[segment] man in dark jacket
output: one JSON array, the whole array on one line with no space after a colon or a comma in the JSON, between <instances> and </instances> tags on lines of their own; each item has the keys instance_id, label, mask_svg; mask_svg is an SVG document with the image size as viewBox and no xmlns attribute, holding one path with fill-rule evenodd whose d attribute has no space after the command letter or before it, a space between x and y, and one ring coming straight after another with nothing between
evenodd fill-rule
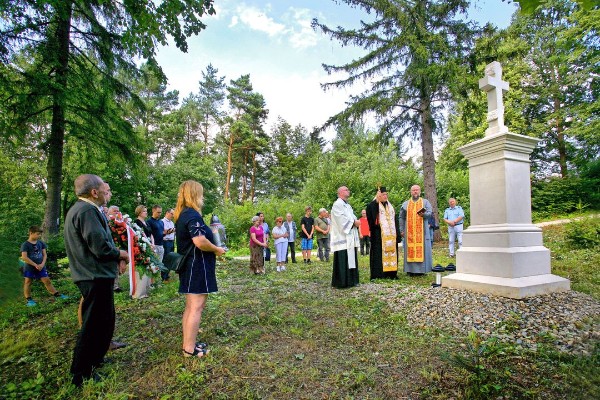
<instances>
[{"instance_id":1,"label":"man in dark jacket","mask_svg":"<svg viewBox=\"0 0 600 400\"><path fill-rule=\"evenodd\" d=\"M64 231L65 243L72 278L82 294L82 324L75 346L71 368L73 385L82 386L83 380L91 378L100 379L94 370L102 364L114 331L115 315L113 292L113 285L118 269L124 272L128 258L127 251L119 250L114 244L107 220L101 210L110 196L110 187L97 175L85 174L75 178L75 193L79 199L66 214Z\"/></svg>"}]
</instances>

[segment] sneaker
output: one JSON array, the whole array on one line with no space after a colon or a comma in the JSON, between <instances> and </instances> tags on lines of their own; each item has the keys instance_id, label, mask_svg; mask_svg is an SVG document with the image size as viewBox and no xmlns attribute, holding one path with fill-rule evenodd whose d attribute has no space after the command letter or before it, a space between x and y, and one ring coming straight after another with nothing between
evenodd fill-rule
<instances>
[{"instance_id":1,"label":"sneaker","mask_svg":"<svg viewBox=\"0 0 600 400\"><path fill-rule=\"evenodd\" d=\"M310 258L309 260L308 258L307 263L310 264L311 262Z\"/></svg>"},{"instance_id":2,"label":"sneaker","mask_svg":"<svg viewBox=\"0 0 600 400\"><path fill-rule=\"evenodd\" d=\"M116 350L127 346L127 343L120 342L116 341L111 341L109 346L109 350Z\"/></svg>"},{"instance_id":3,"label":"sneaker","mask_svg":"<svg viewBox=\"0 0 600 400\"><path fill-rule=\"evenodd\" d=\"M285 266L281 266L281 271L285 271L286 269L286 267Z\"/></svg>"},{"instance_id":4,"label":"sneaker","mask_svg":"<svg viewBox=\"0 0 600 400\"><path fill-rule=\"evenodd\" d=\"M281 272L281 267L279 266L277 266L276 270L277 268L277 272Z\"/></svg>"},{"instance_id":5,"label":"sneaker","mask_svg":"<svg viewBox=\"0 0 600 400\"><path fill-rule=\"evenodd\" d=\"M117 287L112 290L116 293L120 293L123 292L123 289L119 287Z\"/></svg>"},{"instance_id":6,"label":"sneaker","mask_svg":"<svg viewBox=\"0 0 600 400\"><path fill-rule=\"evenodd\" d=\"M29 307L37 306L37 303L32 299L28 300L27 301L26 306Z\"/></svg>"}]
</instances>

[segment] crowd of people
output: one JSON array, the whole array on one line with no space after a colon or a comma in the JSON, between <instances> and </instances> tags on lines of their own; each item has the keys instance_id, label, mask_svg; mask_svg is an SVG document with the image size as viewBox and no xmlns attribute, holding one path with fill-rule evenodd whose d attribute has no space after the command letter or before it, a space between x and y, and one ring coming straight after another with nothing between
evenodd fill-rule
<instances>
[{"instance_id":1,"label":"crowd of people","mask_svg":"<svg viewBox=\"0 0 600 400\"><path fill-rule=\"evenodd\" d=\"M169 282L169 270L152 264L155 259L160 266L165 254L174 253L176 243L179 270L179 292L185 296L185 307L182 318L182 353L184 357L205 357L209 351L208 344L198 340L199 327L209 294L217 292L216 261L226 250L203 219L204 189L200 183L189 180L179 186L176 208L167 210L162 220L162 207L153 205L149 219L147 207L140 205L135 209L135 222L121 214L117 206L106 207L112 196L109 184L96 175L85 174L75 178L74 187L78 199L65 216L64 237L71 276L81 295L78 312L80 328L75 345L71 367L72 383L80 387L86 379L101 380L95 371L103 363L106 352L125 345L112 340L115 324L114 293L121 291L118 277L129 268L131 297L146 298L148 288L160 269L162 282ZM303 262L310 265L313 246L313 236L317 237L318 257L321 262L329 262L331 253L333 260L331 286L344 289L359 283L358 248L362 256L370 256L370 278L396 278L398 270L399 244L403 243L404 271L411 275L428 273L432 267L431 240L435 223L430 202L421 197L420 187L414 184L410 191L411 197L400 206L398 214L388 199L387 188L379 187L374 198L357 217L349 203L350 191L346 186L340 187L330 213L324 208L319 209L318 218L312 218L312 208L307 206L298 228L291 213L276 217L271 231L262 211L253 216L249 230L250 268L255 275L265 274L265 261L270 259L269 238L273 237L277 272L284 272L289 259L296 263L295 242L298 235L301 239ZM32 225L27 241L21 246L21 259L23 263L24 293L28 306L35 306L30 289L33 280L39 279L53 296L63 299L68 298L56 290L49 279L46 267L46 245L40 239L42 230ZM443 216L451 234L450 255L454 256L454 239L461 245L464 213L453 198Z\"/></svg>"},{"instance_id":2,"label":"crowd of people","mask_svg":"<svg viewBox=\"0 0 600 400\"><path fill-rule=\"evenodd\" d=\"M250 269L256 274L265 274L264 262L270 258L268 238L270 232L275 240L277 272L285 271L291 253L292 263L296 263L294 242L298 231L301 239L302 256L304 264L310 264L315 235L317 240L317 255L320 262L328 262L332 251L334 268L332 280L332 286L341 288L355 285L358 281L357 257L359 248L361 256L369 256L370 279L397 278L399 263L399 245L402 244L403 254L403 271L409 275L420 275L430 272L432 268L432 251L434 231L439 228L429 201L421 196L421 189L419 185L413 185L410 190L410 198L401 205L398 212L388 200L388 189L383 186L378 187L374 198L361 212L361 216L357 218L348 202L350 191L346 186L338 188L338 199L333 205L330 213L324 208L319 209L318 217L312 218L312 208L307 205L298 230L291 213L287 213L285 223L280 215L274 219L276 226L271 233L262 212L253 217L250 232ZM455 257L455 241L458 240L458 247L462 246L462 228L464 213L461 207L456 204L456 199L450 198L448 207L444 213L444 221L448 225L449 241L449 257Z\"/></svg>"}]
</instances>

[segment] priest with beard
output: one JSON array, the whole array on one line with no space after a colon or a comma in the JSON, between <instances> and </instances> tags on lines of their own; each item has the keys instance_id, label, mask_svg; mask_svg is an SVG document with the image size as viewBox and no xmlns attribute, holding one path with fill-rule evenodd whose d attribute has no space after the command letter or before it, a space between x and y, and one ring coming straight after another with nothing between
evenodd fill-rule
<instances>
[{"instance_id":1,"label":"priest with beard","mask_svg":"<svg viewBox=\"0 0 600 400\"><path fill-rule=\"evenodd\" d=\"M396 220L395 209L388 200L388 193L386 187L382 186L378 188L375 199L367 205L366 210L367 218L371 235L370 266L370 280L383 278L397 279L398 263L398 247L401 237Z\"/></svg>"},{"instance_id":2,"label":"priest with beard","mask_svg":"<svg viewBox=\"0 0 600 400\"><path fill-rule=\"evenodd\" d=\"M404 271L410 276L426 274L432 270L432 247L428 225L428 221L431 217L433 212L430 202L426 199L420 197L421 193L421 189L419 185L413 185L411 188L411 198L403 203L400 210L399 223L400 231L403 237L404 255Z\"/></svg>"}]
</instances>

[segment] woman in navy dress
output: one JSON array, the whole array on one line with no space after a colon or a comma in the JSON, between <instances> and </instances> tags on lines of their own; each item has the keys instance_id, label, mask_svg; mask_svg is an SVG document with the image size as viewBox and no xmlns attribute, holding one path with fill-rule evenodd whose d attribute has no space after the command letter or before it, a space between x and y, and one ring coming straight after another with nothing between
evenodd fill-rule
<instances>
[{"instance_id":1,"label":"woman in navy dress","mask_svg":"<svg viewBox=\"0 0 600 400\"><path fill-rule=\"evenodd\" d=\"M179 274L180 281L179 292L185 294L186 302L182 320L183 338L183 354L187 357L203 357L208 353L207 344L195 342L196 340L202 314L209 293L218 291L215 270L217 257L225 253L225 248L215 246L211 229L204 222L201 214L203 203L203 186L195 181L189 180L180 184L175 212L177 249L179 254L185 255L190 247L195 247L185 260L185 268Z\"/></svg>"}]
</instances>

